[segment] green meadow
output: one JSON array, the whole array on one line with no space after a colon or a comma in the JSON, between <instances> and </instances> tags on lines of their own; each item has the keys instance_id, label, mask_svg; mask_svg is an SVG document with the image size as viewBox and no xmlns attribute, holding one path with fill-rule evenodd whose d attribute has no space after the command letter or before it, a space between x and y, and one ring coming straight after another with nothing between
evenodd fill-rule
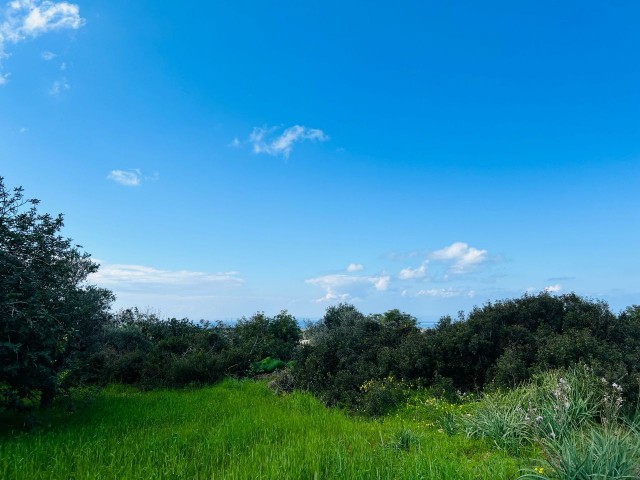
<instances>
[{"instance_id":1,"label":"green meadow","mask_svg":"<svg viewBox=\"0 0 640 480\"><path fill-rule=\"evenodd\" d=\"M435 424L407 411L378 420L348 415L337 409L328 409L311 395L297 392L283 396L275 395L263 382L226 380L217 385L200 389L140 391L127 387L111 386L70 410L61 402L49 411L20 415L3 413L0 440L0 479L278 479L497 479L517 478L527 465L497 449L488 440L474 440L461 435L449 435Z\"/></svg>"}]
</instances>

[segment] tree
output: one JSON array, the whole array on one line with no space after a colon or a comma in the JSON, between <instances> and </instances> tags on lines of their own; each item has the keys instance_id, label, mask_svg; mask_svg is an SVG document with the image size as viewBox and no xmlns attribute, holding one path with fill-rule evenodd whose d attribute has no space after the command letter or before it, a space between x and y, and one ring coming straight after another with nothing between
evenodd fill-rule
<instances>
[{"instance_id":1,"label":"tree","mask_svg":"<svg viewBox=\"0 0 640 480\"><path fill-rule=\"evenodd\" d=\"M415 368L416 361L412 358L414 352L402 352L402 348L414 346L415 336L419 335L416 319L398 310L391 310L383 314L365 316L352 305L346 304L328 307L323 319L308 328L306 332L310 342L298 350L294 370L296 386L310 391L321 396L326 403L333 405L353 406L358 402L364 383L370 380L381 380L390 376L403 377L405 372ZM404 361L408 363L408 368L399 363Z\"/></svg>"},{"instance_id":2,"label":"tree","mask_svg":"<svg viewBox=\"0 0 640 480\"><path fill-rule=\"evenodd\" d=\"M85 348L93 333L106 321L110 304L114 298L110 291L86 284L87 275L98 270L98 265L90 260L90 255L80 251L81 247L59 233L64 225L62 214L55 217L37 212L38 199L25 199L21 186L9 191L0 176L0 400L7 404L20 404L25 398L39 399L42 407L50 406L59 387L73 360L77 363L79 353Z\"/></svg>"}]
</instances>

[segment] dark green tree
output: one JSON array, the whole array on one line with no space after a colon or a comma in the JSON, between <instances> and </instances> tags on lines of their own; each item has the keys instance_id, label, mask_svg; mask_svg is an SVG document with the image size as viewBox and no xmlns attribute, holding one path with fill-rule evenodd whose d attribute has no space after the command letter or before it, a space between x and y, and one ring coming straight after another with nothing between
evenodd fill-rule
<instances>
[{"instance_id":1,"label":"dark green tree","mask_svg":"<svg viewBox=\"0 0 640 480\"><path fill-rule=\"evenodd\" d=\"M39 399L42 407L50 406L62 381L82 357L80 353L88 348L88 342L106 319L113 294L107 290L86 284L87 275L98 270L98 265L90 260L90 255L81 251L71 240L60 235L64 217L37 213L38 200L24 198L22 187L8 190L0 176L0 401L6 404L20 404L25 398Z\"/></svg>"},{"instance_id":2,"label":"dark green tree","mask_svg":"<svg viewBox=\"0 0 640 480\"><path fill-rule=\"evenodd\" d=\"M309 342L298 351L294 371L296 386L310 391L320 396L327 404L334 405L353 406L358 402L363 384L370 380L381 380L388 376L405 377L406 372L416 371L415 345L419 339L419 331L416 324L416 319L398 310L391 310L383 314L365 316L352 305L342 304L327 308L325 315L318 323L309 326L306 332Z\"/></svg>"}]
</instances>

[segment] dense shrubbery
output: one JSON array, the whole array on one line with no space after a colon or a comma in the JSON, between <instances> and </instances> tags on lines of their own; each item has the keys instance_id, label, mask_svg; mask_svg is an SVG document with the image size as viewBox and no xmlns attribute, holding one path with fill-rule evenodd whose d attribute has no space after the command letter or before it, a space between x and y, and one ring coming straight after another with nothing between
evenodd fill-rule
<instances>
[{"instance_id":1,"label":"dense shrubbery","mask_svg":"<svg viewBox=\"0 0 640 480\"><path fill-rule=\"evenodd\" d=\"M256 374L275 370L291 359L300 337L300 330L294 318L284 311L272 318L259 313L234 325L202 323L196 324L186 319L161 319L154 315L133 309L122 311L115 315L103 334L102 347L91 359L90 366L95 381L134 384L147 388L160 386L177 387L193 384L213 383L228 375L240 376L252 373Z\"/></svg>"},{"instance_id":2,"label":"dense shrubbery","mask_svg":"<svg viewBox=\"0 0 640 480\"><path fill-rule=\"evenodd\" d=\"M540 373L581 363L590 365L595 375L613 379L624 387L627 398L637 399L640 361L640 307L632 307L615 316L604 303L585 299L573 294L558 296L543 293L486 305L454 320L446 316L432 329L419 329L415 318L396 310L365 316L353 306L344 304L328 308L322 320L307 326L301 343L302 332L294 318L285 311L271 318L260 312L233 324L192 322L187 319L165 319L133 309L119 312L88 334L86 347L69 356L60 384L105 384L111 382L131 384L146 388L211 384L227 376L255 376L285 368L278 391L288 391L295 387L311 391L329 405L338 405L374 415L388 414L415 387L426 387L436 396L453 401L459 392L490 390L514 387Z\"/></svg>"},{"instance_id":3,"label":"dense shrubbery","mask_svg":"<svg viewBox=\"0 0 640 480\"><path fill-rule=\"evenodd\" d=\"M412 358L408 343L420 334L415 318L394 309L382 315L365 316L351 305L341 305L336 307L329 307L323 319L306 330L309 342L299 350L294 371L297 387L309 390L318 395L327 403L348 406L356 406L359 400L362 386L369 380L377 380L393 375L404 377L407 366L418 360Z\"/></svg>"},{"instance_id":4,"label":"dense shrubbery","mask_svg":"<svg viewBox=\"0 0 640 480\"><path fill-rule=\"evenodd\" d=\"M637 399L640 370L640 305L614 315L605 303L572 294L557 296L546 293L486 304L456 318L443 317L434 329L420 330L414 317L394 309L382 314L364 315L351 305L330 306L321 320L306 329L304 343L296 320L285 311L271 318L261 312L230 325L219 323L194 323L187 319L165 319L133 309L111 314L109 309L113 294L83 282L99 266L60 232L64 219L37 212L37 200L23 198L22 189L7 190L0 176L0 405L22 406L24 399L39 400L44 407L51 404L56 393L75 385L117 382L147 387L177 387L215 382L224 377L269 374L291 362L290 371L279 375L280 390L308 389L330 405L346 406L375 414L386 414L405 395L409 385L427 387L443 398L454 399L457 391L476 391L514 387L542 372L583 363L590 366L595 376L610 378L622 386L628 398Z\"/></svg>"},{"instance_id":5,"label":"dense shrubbery","mask_svg":"<svg viewBox=\"0 0 640 480\"><path fill-rule=\"evenodd\" d=\"M448 318L443 319L429 335L435 370L444 377L451 378L457 388L482 388L488 385L495 387L512 387L530 378L534 374L557 368L563 368L581 362L591 365L598 374L628 382L636 382L640 357L640 312L637 307L630 309L618 316L614 315L605 303L586 299L573 294L559 296L543 293L538 295L526 295L521 298L497 302L474 308L467 317L455 322Z\"/></svg>"},{"instance_id":6,"label":"dense shrubbery","mask_svg":"<svg viewBox=\"0 0 640 480\"><path fill-rule=\"evenodd\" d=\"M434 329L419 330L413 317L394 310L381 315L364 316L351 305L331 306L321 321L307 329L308 343L299 349L295 370L296 386L311 390L328 403L354 407L371 403L373 394L362 389L366 382L382 380L391 377L431 388L444 396L451 396L456 390L471 391L514 387L540 373L581 363L590 365L595 375L613 379L623 386L629 398L637 397L640 368L640 307L630 307L619 315L613 314L605 303L586 299L573 294L558 296L542 293L484 305L455 320L445 316ZM389 387L384 392L376 387L376 393L391 398Z\"/></svg>"}]
</instances>

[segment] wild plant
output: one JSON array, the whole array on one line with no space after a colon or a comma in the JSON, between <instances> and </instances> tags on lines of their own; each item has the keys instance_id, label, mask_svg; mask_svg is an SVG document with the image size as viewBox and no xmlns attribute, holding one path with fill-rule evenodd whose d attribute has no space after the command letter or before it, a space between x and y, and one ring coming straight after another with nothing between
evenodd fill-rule
<instances>
[{"instance_id":1,"label":"wild plant","mask_svg":"<svg viewBox=\"0 0 640 480\"><path fill-rule=\"evenodd\" d=\"M548 441L558 441L564 438L569 434L597 418L600 409L601 387L589 370L584 367L577 367L564 373L558 372L552 372L545 374L538 379L538 383L528 390L529 411L528 419L531 423L533 433L541 443Z\"/></svg>"},{"instance_id":2,"label":"wild plant","mask_svg":"<svg viewBox=\"0 0 640 480\"><path fill-rule=\"evenodd\" d=\"M398 451L408 451L419 446L420 442L418 436L409 429L403 429L396 433L394 440L391 443L392 448Z\"/></svg>"},{"instance_id":3,"label":"wild plant","mask_svg":"<svg viewBox=\"0 0 640 480\"><path fill-rule=\"evenodd\" d=\"M577 431L556 442L547 442L545 451L550 473L556 478L567 479L590 479L595 478L612 479L639 479L640 469L638 461L640 452L640 447L637 437L629 431L617 427L613 428L593 427L583 431Z\"/></svg>"},{"instance_id":4,"label":"wild plant","mask_svg":"<svg viewBox=\"0 0 640 480\"><path fill-rule=\"evenodd\" d=\"M442 431L447 434L452 435L458 433L459 427L458 415L452 411L444 411L436 421Z\"/></svg>"},{"instance_id":5,"label":"wild plant","mask_svg":"<svg viewBox=\"0 0 640 480\"><path fill-rule=\"evenodd\" d=\"M460 417L467 435L475 438L488 437L500 448L517 453L521 447L528 445L540 445L550 458L557 458L559 449L568 454L571 448L584 453L597 450L603 445L601 437L593 436L589 442L583 439L584 431L588 432L600 423L604 438L613 438L611 445L626 445L622 440L618 441L621 435L608 432L607 427L614 432L620 432L622 399L622 389L618 384L597 378L589 368L583 366L560 372L549 372L535 377L530 384L508 392L498 392L485 395L478 403L471 417ZM640 428L640 420L634 423L637 432Z\"/></svg>"},{"instance_id":6,"label":"wild plant","mask_svg":"<svg viewBox=\"0 0 640 480\"><path fill-rule=\"evenodd\" d=\"M517 392L487 394L481 401L473 414L462 418L463 425L467 436L474 438L489 437L497 447L516 453L522 447L531 443L531 425L527 413L513 393Z\"/></svg>"},{"instance_id":7,"label":"wild plant","mask_svg":"<svg viewBox=\"0 0 640 480\"><path fill-rule=\"evenodd\" d=\"M532 418L537 442L543 449L547 467L539 467L519 478L548 478L543 472L554 478L567 479L590 479L594 478L621 479L640 479L640 444L637 427L640 423L635 419L625 423L621 414L623 403L623 391L620 385L602 378L598 380L587 367L571 370L562 375L555 373L555 384L549 392L551 373L539 379L537 386L531 390L531 401L535 402L536 407L531 407L528 416Z\"/></svg>"}]
</instances>

